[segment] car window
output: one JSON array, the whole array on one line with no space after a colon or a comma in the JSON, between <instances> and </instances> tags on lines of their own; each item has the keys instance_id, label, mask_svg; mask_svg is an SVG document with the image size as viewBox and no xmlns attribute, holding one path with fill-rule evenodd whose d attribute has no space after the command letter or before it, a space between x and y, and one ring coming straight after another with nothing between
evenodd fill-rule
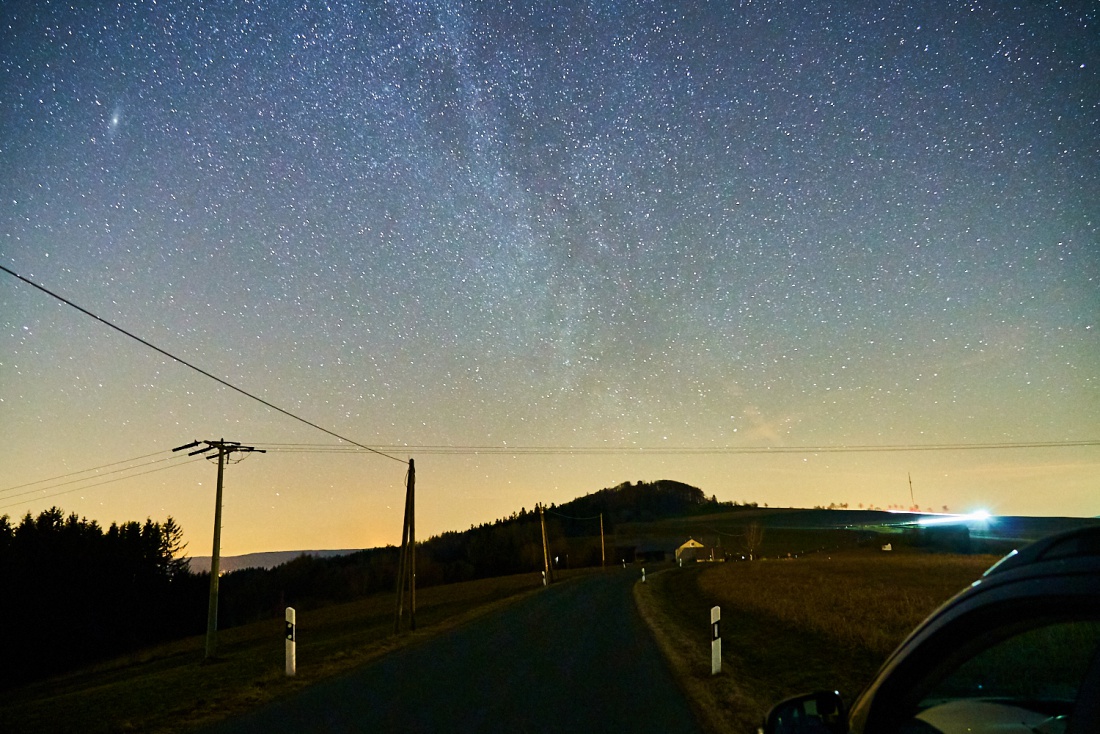
<instances>
[{"instance_id":1,"label":"car window","mask_svg":"<svg viewBox=\"0 0 1100 734\"><path fill-rule=\"evenodd\" d=\"M1034 731L1051 734L1065 731L1081 685L1100 648L1100 621L1059 622L1028 629L983 649L949 672L918 702L918 712L908 729L912 731L938 731L944 734L1019 731Z\"/></svg>"},{"instance_id":2,"label":"car window","mask_svg":"<svg viewBox=\"0 0 1100 734\"><path fill-rule=\"evenodd\" d=\"M837 705L839 701L839 694L812 694L791 700L771 711L767 729L774 734L830 734L838 730L843 717L841 708Z\"/></svg>"}]
</instances>

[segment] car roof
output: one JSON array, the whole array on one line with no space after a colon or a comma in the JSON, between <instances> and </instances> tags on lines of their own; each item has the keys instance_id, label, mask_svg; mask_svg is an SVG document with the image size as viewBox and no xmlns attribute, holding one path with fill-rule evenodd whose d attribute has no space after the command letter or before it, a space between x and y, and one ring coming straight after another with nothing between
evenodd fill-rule
<instances>
[{"instance_id":1,"label":"car roof","mask_svg":"<svg viewBox=\"0 0 1100 734\"><path fill-rule=\"evenodd\" d=\"M988 579L1021 569L1046 570L1046 564L1052 561L1064 561L1077 560L1086 564L1090 562L1100 564L1100 526L1088 526L1047 536L1032 543L1019 550L1014 550L995 564L983 574L983 578Z\"/></svg>"}]
</instances>

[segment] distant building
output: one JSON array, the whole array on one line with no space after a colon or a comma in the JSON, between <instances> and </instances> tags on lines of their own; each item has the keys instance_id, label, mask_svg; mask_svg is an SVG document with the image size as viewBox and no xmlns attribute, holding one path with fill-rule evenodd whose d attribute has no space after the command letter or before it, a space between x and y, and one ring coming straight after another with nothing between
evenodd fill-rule
<instances>
[{"instance_id":1,"label":"distant building","mask_svg":"<svg viewBox=\"0 0 1100 734\"><path fill-rule=\"evenodd\" d=\"M725 553L720 545L710 547L692 538L677 548L675 552L675 557L678 562L716 562L725 560Z\"/></svg>"},{"instance_id":2,"label":"distant building","mask_svg":"<svg viewBox=\"0 0 1100 734\"><path fill-rule=\"evenodd\" d=\"M635 562L662 562L666 561L669 554L673 551L673 547L667 543L655 542L649 542L635 546L634 551L634 558Z\"/></svg>"},{"instance_id":3,"label":"distant building","mask_svg":"<svg viewBox=\"0 0 1100 734\"><path fill-rule=\"evenodd\" d=\"M683 561L692 561L696 560L697 555L701 550L705 550L704 544L694 539L690 539L675 549L675 557L678 562Z\"/></svg>"}]
</instances>

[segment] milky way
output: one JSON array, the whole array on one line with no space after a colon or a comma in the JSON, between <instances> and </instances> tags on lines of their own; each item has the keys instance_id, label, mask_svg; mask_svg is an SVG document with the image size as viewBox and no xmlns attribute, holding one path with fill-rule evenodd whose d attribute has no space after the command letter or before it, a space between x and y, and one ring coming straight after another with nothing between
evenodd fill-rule
<instances>
[{"instance_id":1,"label":"milky way","mask_svg":"<svg viewBox=\"0 0 1100 734\"><path fill-rule=\"evenodd\" d=\"M233 7L169 1L97 8L40 2L6 4L0 29L0 257L5 266L262 398L370 446L400 447L403 459L425 446L672 448L860 446L1078 441L1100 439L1100 39L1092 4L743 3L232 3ZM210 437L275 445L333 440L226 390L5 275L0 282L0 406L5 450L0 465L0 515L60 506L105 520L174 514L195 539L209 523L211 470L201 465L53 497L57 488L11 499L5 488ZM681 478L723 498L800 504L908 501L907 472L936 507L986 501L1016 513L1097 514L1097 447L742 460L720 454L492 459L467 455L421 460L429 531L438 532L633 479ZM237 536L250 548L372 544L398 533L402 469L383 460L300 455L291 469L274 452L234 469L238 490ZM269 529L293 523L309 525L291 540Z\"/></svg>"}]
</instances>

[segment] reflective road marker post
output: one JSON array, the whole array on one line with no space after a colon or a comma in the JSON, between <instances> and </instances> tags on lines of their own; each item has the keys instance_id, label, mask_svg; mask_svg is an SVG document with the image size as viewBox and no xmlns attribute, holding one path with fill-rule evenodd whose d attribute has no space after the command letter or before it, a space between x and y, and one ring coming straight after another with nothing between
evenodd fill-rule
<instances>
[{"instance_id":1,"label":"reflective road marker post","mask_svg":"<svg viewBox=\"0 0 1100 734\"><path fill-rule=\"evenodd\" d=\"M716 675L720 673L721 669L721 647L720 624L720 606L714 606L711 610L710 616L712 632L712 651L711 671L712 675Z\"/></svg>"},{"instance_id":2,"label":"reflective road marker post","mask_svg":"<svg viewBox=\"0 0 1100 734\"><path fill-rule=\"evenodd\" d=\"M285 616L286 624L285 630L286 676L294 676L296 673L296 614L295 609L287 606Z\"/></svg>"}]
</instances>

